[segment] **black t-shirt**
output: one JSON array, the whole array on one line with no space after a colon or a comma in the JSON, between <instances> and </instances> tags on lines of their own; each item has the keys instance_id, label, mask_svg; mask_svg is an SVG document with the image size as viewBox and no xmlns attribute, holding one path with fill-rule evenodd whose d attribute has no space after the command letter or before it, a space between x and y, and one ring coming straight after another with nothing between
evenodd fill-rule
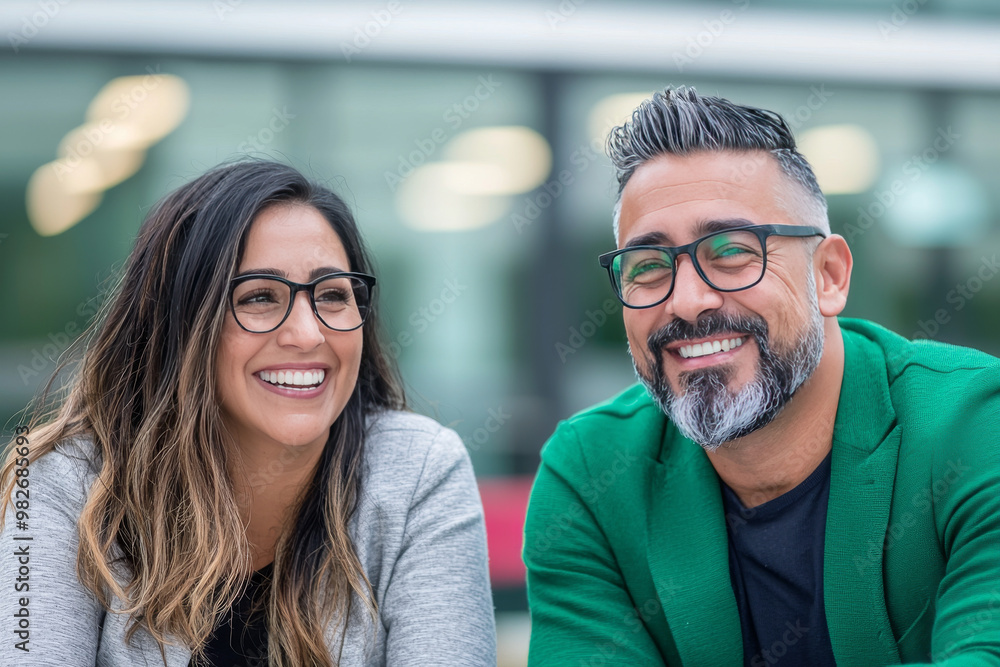
<instances>
[{"instance_id":1,"label":"black t-shirt","mask_svg":"<svg viewBox=\"0 0 1000 667\"><path fill-rule=\"evenodd\" d=\"M822 667L835 666L823 602L823 565L825 530L830 482L830 453L808 478L792 490L757 507L746 509L734 491L723 483L723 498L729 538L730 574L740 616L743 639L745 667L772 667L776 665Z\"/></svg>"},{"instance_id":2,"label":"black t-shirt","mask_svg":"<svg viewBox=\"0 0 1000 667\"><path fill-rule=\"evenodd\" d=\"M188 667L265 667L268 663L267 658L268 642L267 637L266 618L262 606L262 596L271 578L273 570L273 562L252 573L251 577L246 589L222 620L207 643L204 661L196 663L192 660Z\"/></svg>"}]
</instances>

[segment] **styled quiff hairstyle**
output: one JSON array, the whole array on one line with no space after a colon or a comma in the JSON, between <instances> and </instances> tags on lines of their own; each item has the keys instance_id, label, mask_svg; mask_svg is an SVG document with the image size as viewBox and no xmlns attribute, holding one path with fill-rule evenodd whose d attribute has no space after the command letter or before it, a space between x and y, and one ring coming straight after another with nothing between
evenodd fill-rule
<instances>
[{"instance_id":1,"label":"styled quiff hairstyle","mask_svg":"<svg viewBox=\"0 0 1000 667\"><path fill-rule=\"evenodd\" d=\"M141 624L162 648L172 635L192 648L196 665L218 620L233 604L248 580L251 568L250 547L245 533L246 499L238 497L231 475L238 452L221 416L214 364L228 307L229 285L239 265L250 226L266 208L296 204L315 208L330 224L344 246L352 271L371 273L371 262L349 208L336 194L283 163L254 160L222 165L173 191L157 204L143 222L121 279L85 336L82 358L72 374L63 399L49 402L47 388L31 418L30 461L53 451L84 452L96 477L79 518L78 577L108 611L130 615L129 642ZM358 381L344 409L332 426L314 475L302 491L276 547L273 574L260 603L267 611L269 664L284 667L333 664L325 634L330 626L345 629L353 605L360 604L375 621L376 603L348 530L361 493L367 418L380 410L405 408L403 388L379 335L378 310L374 297L365 325ZM13 447L0 473L0 522L13 491L16 458ZM265 471L253 481L266 484L271 473ZM71 448L70 440L90 445Z\"/></svg>"},{"instance_id":2,"label":"styled quiff hairstyle","mask_svg":"<svg viewBox=\"0 0 1000 667\"><path fill-rule=\"evenodd\" d=\"M796 149L795 139L783 118L775 112L736 104L719 97L698 95L695 89L681 86L676 88L667 87L641 103L627 122L612 129L608 138L608 152L616 170L618 190L614 211L614 233L617 240L623 190L636 169L647 161L664 154L683 156L702 151L714 151L739 153L766 152L774 158L792 186L789 190L791 201L781 202L790 210L804 216L803 223L815 225L830 234L826 200L807 161ZM748 161L745 172L752 171L753 163Z\"/></svg>"}]
</instances>

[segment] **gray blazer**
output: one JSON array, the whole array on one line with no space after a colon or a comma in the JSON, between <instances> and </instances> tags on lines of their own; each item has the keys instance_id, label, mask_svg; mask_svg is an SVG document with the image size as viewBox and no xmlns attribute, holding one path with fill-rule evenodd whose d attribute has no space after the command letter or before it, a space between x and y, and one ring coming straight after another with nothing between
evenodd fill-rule
<instances>
[{"instance_id":1,"label":"gray blazer","mask_svg":"<svg viewBox=\"0 0 1000 667\"><path fill-rule=\"evenodd\" d=\"M372 420L367 445L363 492L351 528L360 561L373 587L379 610L377 634L361 605L352 605L340 664L345 666L496 665L496 642L482 506L467 452L457 434L428 418L409 413L386 412ZM106 666L163 665L160 652L151 635L141 628L129 646L124 639L128 618L103 610L89 591L80 584L74 571L78 545L76 522L94 476L89 441L66 443L29 466L30 505L27 530L18 530L12 509L8 511L0 543L0 666ZM187 667L191 656L188 648L179 644L166 647L166 667ZM24 625L23 608L27 608L27 653L17 648L19 625ZM339 636L333 626L327 632L332 657Z\"/></svg>"}]
</instances>

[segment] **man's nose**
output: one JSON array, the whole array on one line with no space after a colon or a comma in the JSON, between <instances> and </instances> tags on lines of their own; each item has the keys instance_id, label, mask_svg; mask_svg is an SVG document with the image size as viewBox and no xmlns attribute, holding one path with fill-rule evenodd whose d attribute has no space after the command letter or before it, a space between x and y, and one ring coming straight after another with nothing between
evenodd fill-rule
<instances>
[{"instance_id":1,"label":"man's nose","mask_svg":"<svg viewBox=\"0 0 1000 667\"><path fill-rule=\"evenodd\" d=\"M676 257L674 283L671 295L663 305L676 317L692 323L696 322L704 315L722 307L724 298L722 293L710 286L698 273L690 256L685 254Z\"/></svg>"}]
</instances>

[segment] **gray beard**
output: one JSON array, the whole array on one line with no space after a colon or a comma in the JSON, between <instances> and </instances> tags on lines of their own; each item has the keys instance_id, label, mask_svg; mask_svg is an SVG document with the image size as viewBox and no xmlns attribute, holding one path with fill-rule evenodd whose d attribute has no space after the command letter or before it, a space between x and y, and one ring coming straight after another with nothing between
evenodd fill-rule
<instances>
[{"instance_id":1,"label":"gray beard","mask_svg":"<svg viewBox=\"0 0 1000 667\"><path fill-rule=\"evenodd\" d=\"M769 424L816 369L822 356L824 345L823 319L815 295L815 288L811 288L810 321L806 332L789 352L779 352L770 346L766 322L761 318L714 314L693 325L677 319L649 336L647 346L652 358L647 360L647 367L652 370L652 377L645 377L632 355L637 375L660 408L685 436L709 451L713 451L723 444L751 433ZM689 338L700 338L730 331L752 335L758 344L759 362L754 378L738 391L731 391L728 386L735 370L731 365L725 365L681 373L679 379L682 392L679 396L672 390L663 372L663 349L668 343ZM809 271L809 282L814 285L814 279Z\"/></svg>"}]
</instances>

